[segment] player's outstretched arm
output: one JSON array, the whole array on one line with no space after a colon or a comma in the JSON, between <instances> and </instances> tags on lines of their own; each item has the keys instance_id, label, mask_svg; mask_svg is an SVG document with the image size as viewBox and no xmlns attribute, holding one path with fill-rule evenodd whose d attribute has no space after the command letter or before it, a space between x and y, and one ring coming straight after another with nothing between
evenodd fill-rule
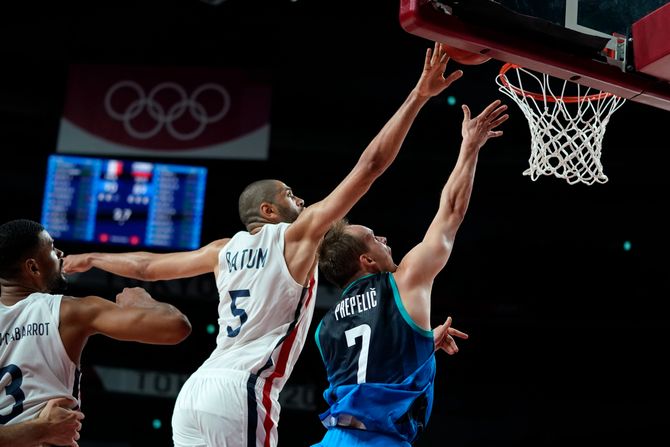
<instances>
[{"instance_id":1,"label":"player's outstretched arm","mask_svg":"<svg viewBox=\"0 0 670 447\"><path fill-rule=\"evenodd\" d=\"M37 418L33 420L10 425L0 425L0 447L34 447L42 444L78 447L79 431L81 427L81 421L84 417L83 413L66 407L72 403L71 399L62 398L50 400Z\"/></svg>"},{"instance_id":2,"label":"player's outstretched arm","mask_svg":"<svg viewBox=\"0 0 670 447\"><path fill-rule=\"evenodd\" d=\"M368 190L372 184L388 167L396 157L407 134L419 111L431 97L437 95L463 75L459 69L445 78L444 73L449 58L440 44L435 44L434 50L427 50L420 79L406 100L366 148L355 166L341 183L323 200L305 209L286 234L287 247L286 258L290 266L295 263L301 266L297 269L291 268L295 278L308 270L314 259L314 255L302 257L306 253L313 253L318 243L333 222L344 217ZM299 259L293 264L294 257ZM293 247L289 246L291 242L295 243Z\"/></svg>"},{"instance_id":3,"label":"player's outstretched arm","mask_svg":"<svg viewBox=\"0 0 670 447\"><path fill-rule=\"evenodd\" d=\"M219 239L197 250L190 251L159 254L147 252L109 253L87 253L64 256L63 272L69 273L85 272L92 268L97 268L120 276L147 281L176 279L190 277L213 272L218 264L218 253L230 239Z\"/></svg>"},{"instance_id":4,"label":"player's outstretched arm","mask_svg":"<svg viewBox=\"0 0 670 447\"><path fill-rule=\"evenodd\" d=\"M462 143L457 161L442 191L438 210L422 242L413 248L402 260L395 275L404 304L411 317L422 327L430 327L430 296L433 280L444 267L451 253L456 233L465 216L469 203L473 186L476 166L480 149L490 138L501 136L503 131L493 130L509 118L505 113L506 107L497 100L492 103L477 117L472 118L468 106L463 104Z\"/></svg>"}]
</instances>

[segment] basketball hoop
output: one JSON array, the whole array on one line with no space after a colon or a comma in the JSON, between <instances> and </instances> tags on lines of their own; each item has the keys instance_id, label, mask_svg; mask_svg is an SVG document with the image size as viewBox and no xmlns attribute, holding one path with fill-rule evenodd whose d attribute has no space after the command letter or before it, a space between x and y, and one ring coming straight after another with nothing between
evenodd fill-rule
<instances>
[{"instance_id":1,"label":"basketball hoop","mask_svg":"<svg viewBox=\"0 0 670 447\"><path fill-rule=\"evenodd\" d=\"M500 91L514 100L519 106L528 120L531 134L531 156L529 160L529 168L522 173L535 181L541 175L551 175L564 179L570 184L581 182L591 186L594 182L605 183L608 179L604 173L601 161L602 141L611 115L624 104L626 100L610 93L604 92L567 81L563 81L562 86L547 74L537 75L517 65L508 63L501 68L496 80ZM527 91L524 87L522 80L537 82L536 92ZM517 85L512 85L507 76L509 71L514 71ZM573 96L566 95L568 87L577 91ZM555 86L550 85L550 81L554 82Z\"/></svg>"}]
</instances>

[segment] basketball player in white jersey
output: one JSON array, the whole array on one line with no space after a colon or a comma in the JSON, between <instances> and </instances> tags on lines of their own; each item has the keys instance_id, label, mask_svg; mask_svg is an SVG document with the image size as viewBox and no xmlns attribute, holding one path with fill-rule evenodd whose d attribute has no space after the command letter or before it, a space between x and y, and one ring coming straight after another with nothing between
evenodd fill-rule
<instances>
[{"instance_id":1,"label":"basketball player in white jersey","mask_svg":"<svg viewBox=\"0 0 670 447\"><path fill-rule=\"evenodd\" d=\"M40 223L24 219L6 222L0 228L0 426L7 426L37 419L52 398L66 398L71 409L79 409L80 356L89 337L95 334L102 334L116 339L156 344L176 344L190 334L191 327L187 318L173 306L156 301L141 288L126 289L116 297L116 303L96 296L77 298L59 294L66 284L66 279L62 272L63 252L55 247L53 239Z\"/></svg>"},{"instance_id":2,"label":"basketball player in white jersey","mask_svg":"<svg viewBox=\"0 0 670 447\"><path fill-rule=\"evenodd\" d=\"M248 185L239 198L239 215L246 229L230 238L220 239L195 251L163 254L140 252L117 254L93 253L67 256L64 267L67 272L82 272L94 267L119 275L144 280L167 280L214 273L219 294L219 331L216 347L208 359L184 384L176 401L172 422L174 444L179 447L233 447L276 446L279 415L278 395L287 380L302 349L313 314L317 281L317 247L332 223L345 216L395 158L408 131L419 111L430 98L440 93L463 74L459 70L444 78L448 57L439 44L432 50L427 50L422 75L406 100L365 150L350 173L325 199L305 208L303 200L295 196L289 186L278 180L262 180Z\"/></svg>"}]
</instances>

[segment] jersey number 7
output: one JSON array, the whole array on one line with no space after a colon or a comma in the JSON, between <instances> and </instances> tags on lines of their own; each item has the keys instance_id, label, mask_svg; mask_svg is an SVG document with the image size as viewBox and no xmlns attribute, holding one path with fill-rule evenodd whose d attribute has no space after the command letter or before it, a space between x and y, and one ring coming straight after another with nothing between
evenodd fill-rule
<instances>
[{"instance_id":1,"label":"jersey number 7","mask_svg":"<svg viewBox=\"0 0 670 447\"><path fill-rule=\"evenodd\" d=\"M369 349L371 334L371 330L370 326L366 324L362 324L346 331L345 334L348 348L356 345L356 338L362 337L361 350L358 362L357 383L366 383L366 378L367 366Z\"/></svg>"}]
</instances>

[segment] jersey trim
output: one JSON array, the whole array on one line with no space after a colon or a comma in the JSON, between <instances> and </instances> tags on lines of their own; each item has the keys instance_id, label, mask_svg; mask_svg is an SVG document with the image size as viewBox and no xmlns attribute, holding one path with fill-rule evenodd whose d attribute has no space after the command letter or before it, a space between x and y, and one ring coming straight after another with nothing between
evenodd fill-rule
<instances>
[{"instance_id":1,"label":"jersey trim","mask_svg":"<svg viewBox=\"0 0 670 447\"><path fill-rule=\"evenodd\" d=\"M321 344L319 339L320 333L321 328L323 323L323 318L319 323L315 332L315 337L316 343L322 359L325 363L326 361Z\"/></svg>"},{"instance_id":2,"label":"jersey trim","mask_svg":"<svg viewBox=\"0 0 670 447\"><path fill-rule=\"evenodd\" d=\"M74 382L73 387L72 394L75 400L79 403L80 390L79 391L80 385L81 372L78 367L75 369L74 378ZM74 409L78 410L79 408L79 404Z\"/></svg>"},{"instance_id":3,"label":"jersey trim","mask_svg":"<svg viewBox=\"0 0 670 447\"><path fill-rule=\"evenodd\" d=\"M348 291L356 284L365 279L372 276L376 275L375 273L371 273L361 277L355 280L348 285L343 291L340 296L340 298L343 298Z\"/></svg>"},{"instance_id":4,"label":"jersey trim","mask_svg":"<svg viewBox=\"0 0 670 447\"><path fill-rule=\"evenodd\" d=\"M433 331L424 329L419 326L414 322L405 308L399 293L393 274L389 272L389 277L393 292L395 302L403 318L410 327L421 335L428 337L433 338Z\"/></svg>"},{"instance_id":5,"label":"jersey trim","mask_svg":"<svg viewBox=\"0 0 670 447\"><path fill-rule=\"evenodd\" d=\"M303 299L300 299L294 322L289 326L289 332L284 340L282 340L282 346L278 357L276 366L274 370L266 380L263 389L262 403L266 410L266 416L263 424L265 431L265 438L264 447L270 447L270 437L273 427L273 422L271 418L272 402L270 394L274 380L284 376L293 344L297 334L297 323L303 307ZM308 289L304 289L305 298L304 303L305 308L309 305L314 293L314 287L316 283L315 276L311 277Z\"/></svg>"},{"instance_id":6,"label":"jersey trim","mask_svg":"<svg viewBox=\"0 0 670 447\"><path fill-rule=\"evenodd\" d=\"M283 262L281 263L281 267L286 277L288 278L297 286L304 289L304 284L297 281L296 280L291 273L288 265L284 256L282 256ZM286 245L285 238L285 234L291 223L282 222L277 224L280 228L280 247L283 253ZM264 228L267 224L262 227Z\"/></svg>"},{"instance_id":7,"label":"jersey trim","mask_svg":"<svg viewBox=\"0 0 670 447\"><path fill-rule=\"evenodd\" d=\"M79 402L79 388L78 384L79 380L79 376L81 373L79 370L79 365L74 362L69 356L59 332L59 336L57 338L57 343L62 351L62 356L68 360L74 367L79 373L76 377L75 385L77 388L77 395L73 395ZM52 316L53 316L57 328L60 328L60 317L61 309L65 300L68 299L76 300L78 298L70 297L66 297L62 295L56 295L57 306L53 310Z\"/></svg>"},{"instance_id":8,"label":"jersey trim","mask_svg":"<svg viewBox=\"0 0 670 447\"><path fill-rule=\"evenodd\" d=\"M258 422L258 412L255 388L258 378L259 377L251 372L248 379L246 389L247 387L247 447L256 447L256 433Z\"/></svg>"}]
</instances>

